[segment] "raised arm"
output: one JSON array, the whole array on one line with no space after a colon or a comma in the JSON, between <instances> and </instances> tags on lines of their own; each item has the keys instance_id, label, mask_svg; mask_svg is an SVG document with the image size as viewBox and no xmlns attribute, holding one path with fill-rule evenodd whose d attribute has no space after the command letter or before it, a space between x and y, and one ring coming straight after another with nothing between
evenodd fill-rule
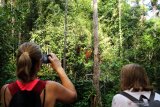
<instances>
[{"instance_id":1,"label":"raised arm","mask_svg":"<svg viewBox=\"0 0 160 107\"><path fill-rule=\"evenodd\" d=\"M49 59L51 62L51 66L56 72L60 78L60 79L62 83L62 84L55 82L50 83L55 85L53 85L54 87L54 92L55 90L57 100L59 100L63 102L70 103L76 100L77 94L75 88L73 84L68 77L65 72L61 65L61 63L59 59L58 59L54 53L51 53L49 57Z\"/></svg>"}]
</instances>

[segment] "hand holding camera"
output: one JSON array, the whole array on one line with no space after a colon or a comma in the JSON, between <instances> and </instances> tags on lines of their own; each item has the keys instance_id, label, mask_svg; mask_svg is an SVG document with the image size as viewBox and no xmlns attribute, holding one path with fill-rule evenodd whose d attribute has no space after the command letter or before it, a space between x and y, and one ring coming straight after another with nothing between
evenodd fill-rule
<instances>
[{"instance_id":1,"label":"hand holding camera","mask_svg":"<svg viewBox=\"0 0 160 107\"><path fill-rule=\"evenodd\" d=\"M43 55L42 58L42 63L46 64L51 63L52 69L53 67L56 71L58 68L63 68L61 66L61 62L60 61L54 53L51 53L47 55Z\"/></svg>"},{"instance_id":2,"label":"hand holding camera","mask_svg":"<svg viewBox=\"0 0 160 107\"><path fill-rule=\"evenodd\" d=\"M46 64L51 63L48 57L51 55L47 54L49 55L45 54L43 54L42 57L42 63Z\"/></svg>"},{"instance_id":3,"label":"hand holding camera","mask_svg":"<svg viewBox=\"0 0 160 107\"><path fill-rule=\"evenodd\" d=\"M53 67L56 71L58 68L62 68L61 63L61 62L54 53L50 53L50 56L48 57L51 62L52 69Z\"/></svg>"}]
</instances>

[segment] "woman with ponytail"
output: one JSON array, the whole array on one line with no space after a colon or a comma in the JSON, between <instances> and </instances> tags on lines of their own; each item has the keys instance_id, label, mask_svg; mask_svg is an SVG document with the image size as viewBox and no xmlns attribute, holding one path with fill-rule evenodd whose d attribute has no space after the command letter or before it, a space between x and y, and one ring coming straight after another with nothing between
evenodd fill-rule
<instances>
[{"instance_id":1,"label":"woman with ponytail","mask_svg":"<svg viewBox=\"0 0 160 107\"><path fill-rule=\"evenodd\" d=\"M30 42L26 42L19 46L16 59L16 73L17 79L16 81L9 84L4 85L1 89L1 102L3 107L9 107L12 100L12 98L16 93L16 92L20 90L23 91L34 91L40 94L40 98L42 106L40 107L53 107L55 104L57 100L63 102L67 103L71 103L76 100L77 94L75 88L73 84L68 77L65 72L61 65L61 63L54 53L50 53L48 57L51 63L49 64L51 65L50 67L54 69L54 70L58 75L62 83L60 83L53 81L45 81L38 79L37 74L38 70L39 71L42 64L42 54L39 46L34 43ZM25 107L27 106L22 106Z\"/></svg>"}]
</instances>

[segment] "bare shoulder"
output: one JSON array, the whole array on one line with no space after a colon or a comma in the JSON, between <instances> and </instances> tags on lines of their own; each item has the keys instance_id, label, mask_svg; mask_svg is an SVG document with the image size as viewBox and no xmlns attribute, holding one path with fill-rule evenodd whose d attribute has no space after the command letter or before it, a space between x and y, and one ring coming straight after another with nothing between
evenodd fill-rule
<instances>
[{"instance_id":1,"label":"bare shoulder","mask_svg":"<svg viewBox=\"0 0 160 107\"><path fill-rule=\"evenodd\" d=\"M57 98L58 90L57 92L58 88L57 90L58 84L57 86L58 83L54 81L47 81L46 84L46 93L49 93L47 95L52 99L57 99Z\"/></svg>"},{"instance_id":2,"label":"bare shoulder","mask_svg":"<svg viewBox=\"0 0 160 107\"><path fill-rule=\"evenodd\" d=\"M4 90L7 88L8 84L6 84L2 86L0 94L0 101L2 104L3 100L2 102L4 95Z\"/></svg>"},{"instance_id":3,"label":"bare shoulder","mask_svg":"<svg viewBox=\"0 0 160 107\"><path fill-rule=\"evenodd\" d=\"M48 89L52 89L52 91L54 91L56 93L61 91L65 92L69 92L67 91L71 90L65 87L61 84L55 81L47 81L46 86Z\"/></svg>"},{"instance_id":4,"label":"bare shoulder","mask_svg":"<svg viewBox=\"0 0 160 107\"><path fill-rule=\"evenodd\" d=\"M57 82L53 81L47 81L46 83L46 87L49 91L50 89L53 90L55 93L57 86L58 88L61 84Z\"/></svg>"},{"instance_id":5,"label":"bare shoulder","mask_svg":"<svg viewBox=\"0 0 160 107\"><path fill-rule=\"evenodd\" d=\"M5 92L3 91L7 88L8 84L6 84L2 86L1 90L1 94Z\"/></svg>"},{"instance_id":6,"label":"bare shoulder","mask_svg":"<svg viewBox=\"0 0 160 107\"><path fill-rule=\"evenodd\" d=\"M57 82L49 80L49 81L46 82L46 85L53 88L58 84Z\"/></svg>"},{"instance_id":7,"label":"bare shoulder","mask_svg":"<svg viewBox=\"0 0 160 107\"><path fill-rule=\"evenodd\" d=\"M70 103L74 102L76 99L77 95L75 91L67 87L66 87L59 83L54 81L47 81L46 87L48 91L49 92L54 93L54 98L55 96L56 100L62 101L60 102Z\"/></svg>"}]
</instances>

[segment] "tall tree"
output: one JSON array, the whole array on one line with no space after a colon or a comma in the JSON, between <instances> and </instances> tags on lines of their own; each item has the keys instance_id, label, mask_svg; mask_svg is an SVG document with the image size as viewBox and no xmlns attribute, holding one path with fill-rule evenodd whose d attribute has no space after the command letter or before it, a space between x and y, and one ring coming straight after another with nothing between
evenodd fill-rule
<instances>
[{"instance_id":1,"label":"tall tree","mask_svg":"<svg viewBox=\"0 0 160 107\"><path fill-rule=\"evenodd\" d=\"M66 67L66 48L67 40L66 42L67 37L66 39L67 35L67 19L68 5L68 0L65 0L65 13L64 26L64 48L63 61L63 67L65 71Z\"/></svg>"},{"instance_id":2,"label":"tall tree","mask_svg":"<svg viewBox=\"0 0 160 107\"><path fill-rule=\"evenodd\" d=\"M121 0L118 0L119 5L118 3L119 16L119 54L121 57L121 59L123 55L121 54L123 54L122 51L122 39L123 41L122 36L122 26L121 22L122 24L121 19L121 14L122 16L121 11Z\"/></svg>"},{"instance_id":3,"label":"tall tree","mask_svg":"<svg viewBox=\"0 0 160 107\"><path fill-rule=\"evenodd\" d=\"M99 51L98 49L99 45L98 30L98 8L97 10L98 6L97 0L93 0L93 27L94 43L94 65L93 76L93 80L94 86L96 90L96 95L94 99L94 105L92 106L97 107L102 107L101 96L99 84L100 72L99 57Z\"/></svg>"}]
</instances>

